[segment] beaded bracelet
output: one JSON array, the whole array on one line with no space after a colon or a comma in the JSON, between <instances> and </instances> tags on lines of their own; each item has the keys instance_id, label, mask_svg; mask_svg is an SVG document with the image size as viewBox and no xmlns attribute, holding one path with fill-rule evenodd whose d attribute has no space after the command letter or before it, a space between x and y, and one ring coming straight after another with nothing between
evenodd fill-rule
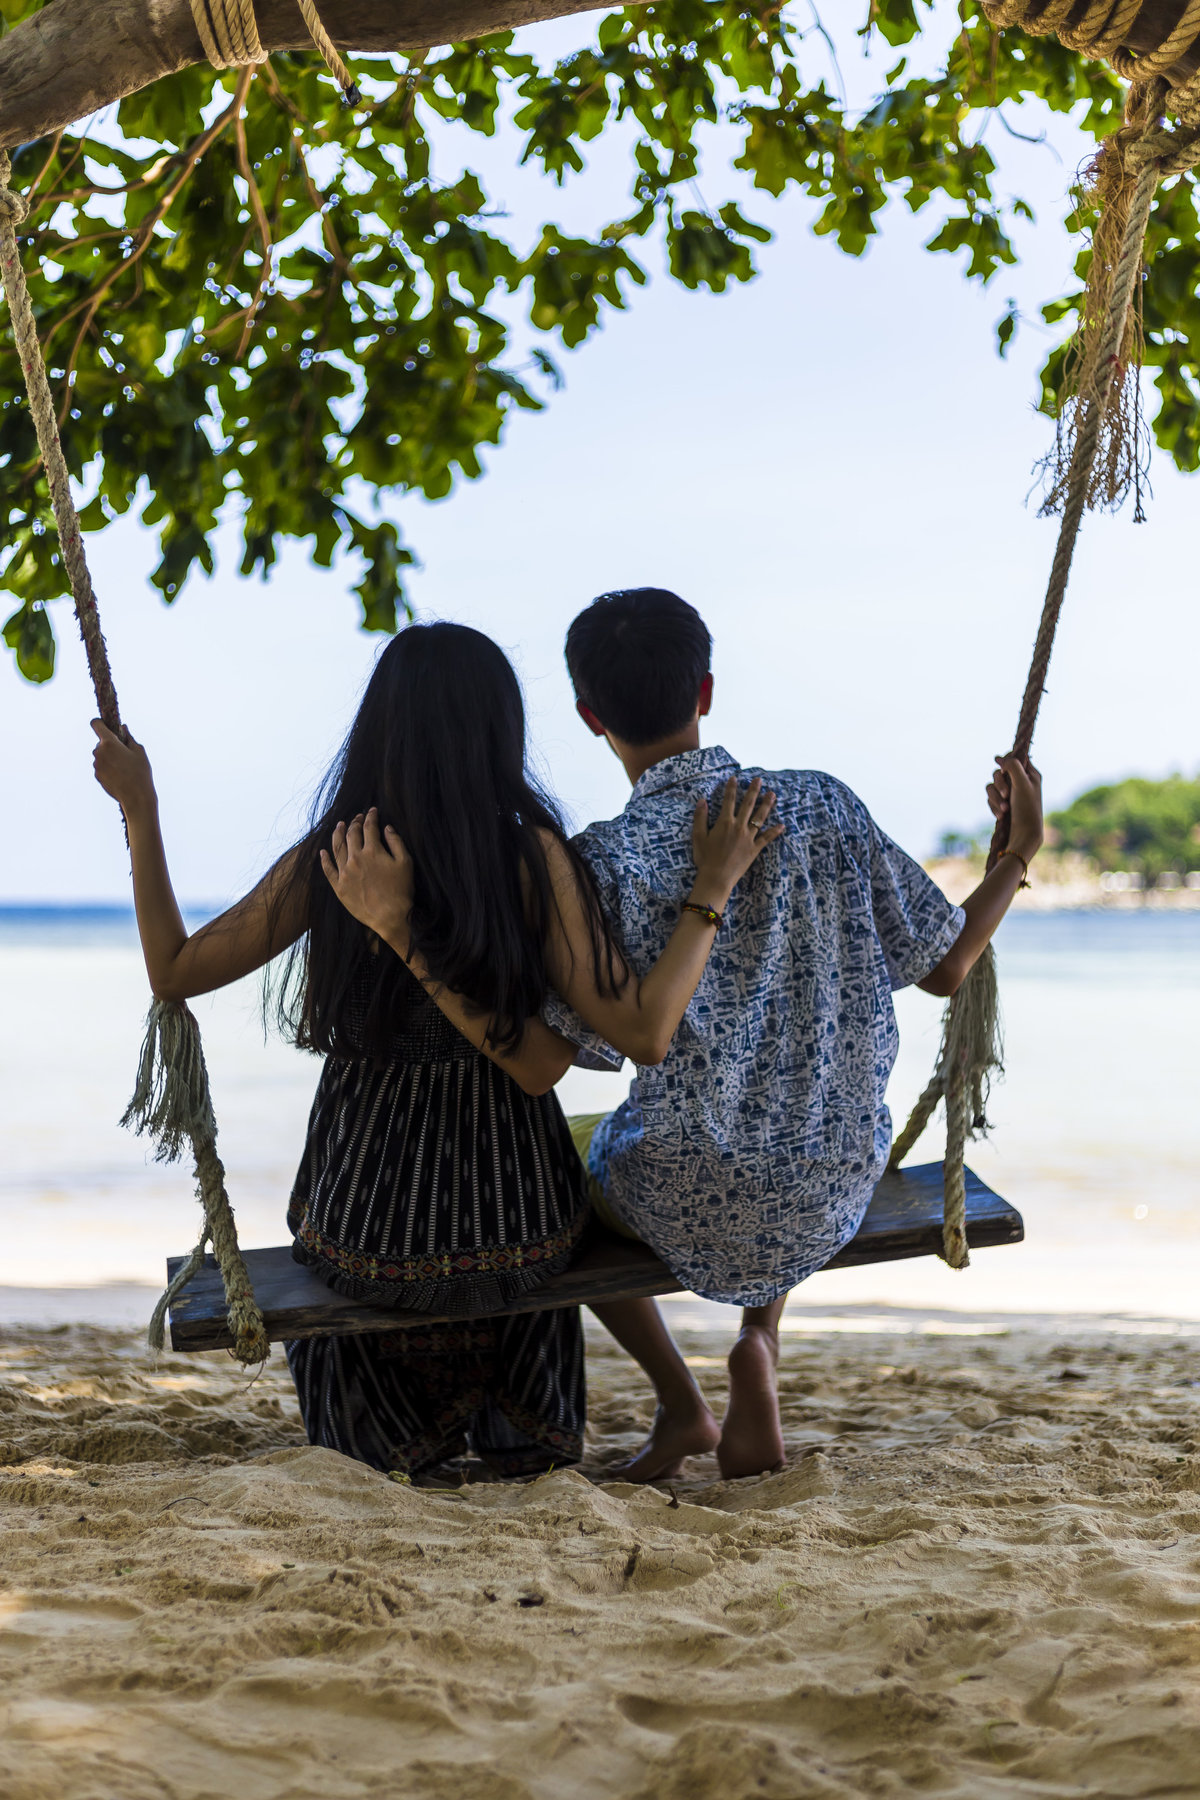
<instances>
[{"instance_id":1,"label":"beaded bracelet","mask_svg":"<svg viewBox=\"0 0 1200 1800\"><path fill-rule=\"evenodd\" d=\"M690 901L683 903L682 911L691 912L700 917L715 928L719 929L723 924L723 914L708 906Z\"/></svg>"}]
</instances>

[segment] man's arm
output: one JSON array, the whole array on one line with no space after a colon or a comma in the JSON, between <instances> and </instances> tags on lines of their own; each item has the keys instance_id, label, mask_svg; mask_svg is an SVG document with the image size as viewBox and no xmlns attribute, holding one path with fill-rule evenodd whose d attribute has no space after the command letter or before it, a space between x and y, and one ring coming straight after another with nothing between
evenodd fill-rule
<instances>
[{"instance_id":1,"label":"man's arm","mask_svg":"<svg viewBox=\"0 0 1200 1800\"><path fill-rule=\"evenodd\" d=\"M547 945L547 964L551 984L590 1030L640 1066L662 1063L706 966L720 920L737 883L761 853L782 835L783 825L767 823L776 797L755 776L739 797L736 778L727 779L715 822L709 827L707 800L698 800L692 823L692 849L697 878L664 947L644 975L632 971L610 991L602 982L593 960L591 937L578 879L558 842L547 838L546 849L558 907Z\"/></svg>"},{"instance_id":2,"label":"man's arm","mask_svg":"<svg viewBox=\"0 0 1200 1800\"><path fill-rule=\"evenodd\" d=\"M1008 821L1007 851L963 904L965 919L963 930L950 951L918 985L925 992L947 999L957 991L999 927L1024 879L1026 870L1043 843L1041 773L1012 756L997 758L998 769L987 791L989 806L995 818Z\"/></svg>"}]
</instances>

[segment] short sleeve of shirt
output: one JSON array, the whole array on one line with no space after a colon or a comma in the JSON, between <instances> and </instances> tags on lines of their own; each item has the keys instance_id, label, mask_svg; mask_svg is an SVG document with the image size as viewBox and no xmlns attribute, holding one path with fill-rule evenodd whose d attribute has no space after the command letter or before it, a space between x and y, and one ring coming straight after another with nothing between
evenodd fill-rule
<instances>
[{"instance_id":1,"label":"short sleeve of shirt","mask_svg":"<svg viewBox=\"0 0 1200 1800\"><path fill-rule=\"evenodd\" d=\"M590 1029L564 999L551 989L547 994L541 1015L545 1023L578 1047L573 1066L605 1072L619 1072L624 1066L624 1057L601 1036ZM585 858L595 877L602 907L611 927L615 929L617 915L615 907L615 880L607 863L585 833L575 840L575 846Z\"/></svg>"},{"instance_id":2,"label":"short sleeve of shirt","mask_svg":"<svg viewBox=\"0 0 1200 1800\"><path fill-rule=\"evenodd\" d=\"M893 991L924 979L956 943L966 921L962 908L951 904L924 870L870 820L869 838L871 899L875 926Z\"/></svg>"},{"instance_id":3,"label":"short sleeve of shirt","mask_svg":"<svg viewBox=\"0 0 1200 1800\"><path fill-rule=\"evenodd\" d=\"M577 1013L555 992L549 989L540 1015L546 1024L576 1045L577 1052L574 1058L574 1067L608 1072L620 1072L625 1058L598 1034L587 1027Z\"/></svg>"}]
</instances>

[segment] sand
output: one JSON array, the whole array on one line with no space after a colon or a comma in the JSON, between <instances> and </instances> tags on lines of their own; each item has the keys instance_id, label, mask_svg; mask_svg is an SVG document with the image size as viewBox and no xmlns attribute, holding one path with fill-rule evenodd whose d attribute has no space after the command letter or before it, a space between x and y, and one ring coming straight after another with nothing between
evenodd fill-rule
<instances>
[{"instance_id":1,"label":"sand","mask_svg":"<svg viewBox=\"0 0 1200 1800\"><path fill-rule=\"evenodd\" d=\"M600 1334L591 1342L592 1439L586 1473L559 1470L534 1482L435 1491L402 1484L303 1442L281 1357L251 1381L223 1356L151 1360L128 1332L82 1328L0 1333L0 1793L7 1800L318 1800L529 1800L550 1796L664 1800L824 1800L837 1796L1194 1796L1200 1792L1200 1400L1193 1344L1166 1336L842 1333L784 1338L782 1385L791 1466L780 1475L725 1485L704 1461L670 1494L602 1479L649 1419L640 1378ZM722 1399L720 1342L693 1334L686 1345L711 1399Z\"/></svg>"}]
</instances>

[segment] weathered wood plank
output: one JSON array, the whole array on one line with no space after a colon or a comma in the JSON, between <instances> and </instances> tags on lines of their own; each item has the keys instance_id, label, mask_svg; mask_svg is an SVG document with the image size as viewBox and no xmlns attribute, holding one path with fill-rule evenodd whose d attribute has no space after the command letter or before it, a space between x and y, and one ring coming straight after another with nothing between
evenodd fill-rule
<instances>
[{"instance_id":1,"label":"weathered wood plank","mask_svg":"<svg viewBox=\"0 0 1200 1800\"><path fill-rule=\"evenodd\" d=\"M369 1333L435 1322L446 1315L390 1312L347 1299L327 1287L316 1273L292 1259L290 1246L246 1251L246 1260L272 1341L316 1335ZM941 1241L942 1165L929 1164L884 1175L859 1234L828 1266L844 1267L938 1253ZM680 1285L650 1249L598 1230L593 1233L572 1266L532 1294L498 1312L495 1316L681 1291ZM174 1303L170 1316L172 1348L185 1351L225 1348L231 1343L219 1273L211 1255L200 1273ZM1021 1215L967 1170L967 1225L969 1246L977 1248L1020 1242L1024 1236ZM182 1258L168 1259L168 1276L173 1275Z\"/></svg>"}]
</instances>

